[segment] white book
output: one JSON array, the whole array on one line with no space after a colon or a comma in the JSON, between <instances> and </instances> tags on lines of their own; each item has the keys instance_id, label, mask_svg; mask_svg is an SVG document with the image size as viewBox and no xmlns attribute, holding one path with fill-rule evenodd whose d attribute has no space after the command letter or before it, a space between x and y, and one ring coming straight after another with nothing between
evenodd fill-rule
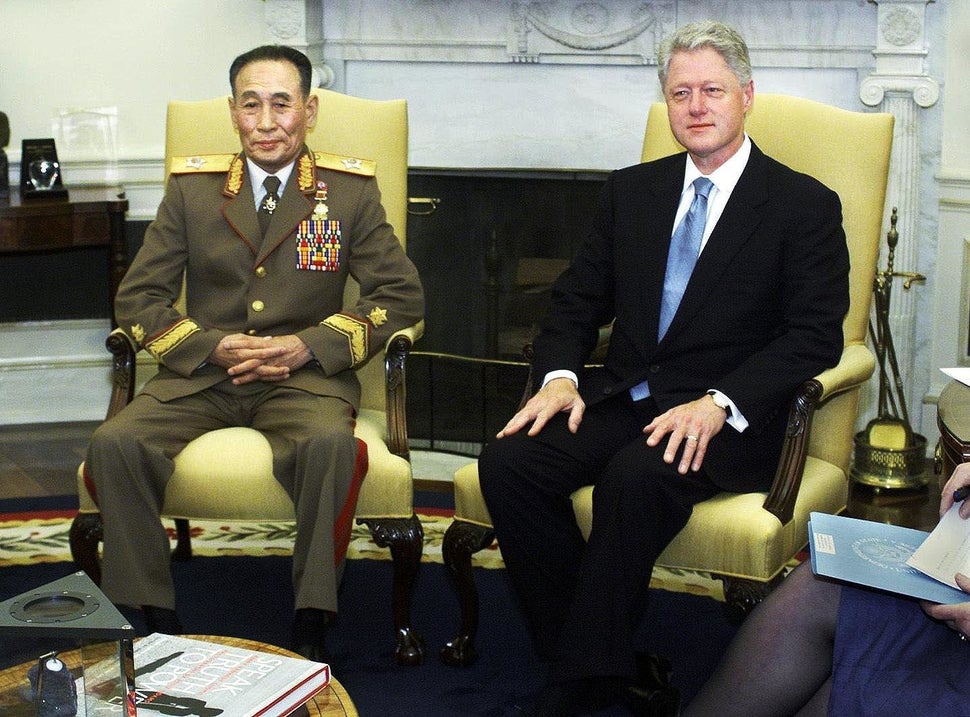
<instances>
[{"instance_id":1,"label":"white book","mask_svg":"<svg viewBox=\"0 0 970 717\"><path fill-rule=\"evenodd\" d=\"M154 633L134 643L136 706L139 715L189 714L210 717L281 717L291 713L331 683L330 669L327 664L191 638ZM125 714L118 691L117 663L117 659L104 661L86 670L81 680L87 681L88 698L84 698L84 683L78 685L79 717L96 717L102 715ZM99 691L103 697L91 700Z\"/></svg>"}]
</instances>

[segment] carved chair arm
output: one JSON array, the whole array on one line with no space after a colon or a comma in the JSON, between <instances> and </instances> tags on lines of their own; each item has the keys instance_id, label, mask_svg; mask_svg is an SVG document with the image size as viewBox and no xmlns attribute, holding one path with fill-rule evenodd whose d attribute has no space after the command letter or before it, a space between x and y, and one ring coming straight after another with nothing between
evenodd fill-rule
<instances>
[{"instance_id":1,"label":"carved chair arm","mask_svg":"<svg viewBox=\"0 0 970 717\"><path fill-rule=\"evenodd\" d=\"M408 458L407 425L405 407L405 360L414 342L423 334L424 322L421 321L392 335L385 346L385 378L388 440L390 452ZM136 382L136 356L138 351L132 339L121 329L114 329L106 339L106 347L112 355L112 388L106 420L111 418L123 409L134 397Z\"/></svg>"},{"instance_id":2,"label":"carved chair arm","mask_svg":"<svg viewBox=\"0 0 970 717\"><path fill-rule=\"evenodd\" d=\"M787 524L792 518L806 460L812 419L816 408L833 396L860 386L873 374L876 359L865 344L854 343L845 346L839 364L802 383L792 401L784 442L776 474L763 507L778 518L782 524ZM528 343L521 353L530 366L529 373L520 404L524 405L533 392L535 378L532 372L533 346Z\"/></svg>"},{"instance_id":3,"label":"carved chair arm","mask_svg":"<svg viewBox=\"0 0 970 717\"><path fill-rule=\"evenodd\" d=\"M406 359L413 345L423 334L424 323L423 320L392 335L385 346L385 382L388 447L391 453L409 460L409 453L406 412L406 380L405 365Z\"/></svg>"},{"instance_id":4,"label":"carved chair arm","mask_svg":"<svg viewBox=\"0 0 970 717\"><path fill-rule=\"evenodd\" d=\"M791 404L783 447L775 477L763 507L778 518L782 524L787 524L793 517L795 504L801 483L807 455L812 419L817 408L833 396L858 387L872 375L876 362L870 350L864 344L849 344L844 349L839 363L834 367L803 383L799 388Z\"/></svg>"},{"instance_id":5,"label":"carved chair arm","mask_svg":"<svg viewBox=\"0 0 970 717\"><path fill-rule=\"evenodd\" d=\"M112 389L105 420L110 419L123 409L132 399L134 395L136 382L136 357L138 350L133 341L122 329L116 328L108 336L105 343L108 350L112 355Z\"/></svg>"}]
</instances>

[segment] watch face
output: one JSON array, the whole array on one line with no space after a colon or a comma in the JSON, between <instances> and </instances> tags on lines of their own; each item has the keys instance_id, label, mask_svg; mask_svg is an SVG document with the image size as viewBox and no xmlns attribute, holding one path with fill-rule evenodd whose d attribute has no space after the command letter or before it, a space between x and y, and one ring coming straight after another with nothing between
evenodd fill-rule
<instances>
[{"instance_id":1,"label":"watch face","mask_svg":"<svg viewBox=\"0 0 970 717\"><path fill-rule=\"evenodd\" d=\"M707 395L710 395L715 405L722 409L726 411L730 411L730 406L729 402L723 399L716 394L712 392Z\"/></svg>"}]
</instances>

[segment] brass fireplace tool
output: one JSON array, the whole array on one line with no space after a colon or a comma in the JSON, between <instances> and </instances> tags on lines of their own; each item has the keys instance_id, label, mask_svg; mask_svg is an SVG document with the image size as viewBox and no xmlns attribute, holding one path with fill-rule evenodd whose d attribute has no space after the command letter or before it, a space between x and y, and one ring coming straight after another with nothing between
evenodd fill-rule
<instances>
[{"instance_id":1,"label":"brass fireplace tool","mask_svg":"<svg viewBox=\"0 0 970 717\"><path fill-rule=\"evenodd\" d=\"M870 317L869 333L875 349L879 374L878 414L855 437L855 457L851 479L864 484L881 488L915 488L924 485L926 438L912 431L895 348L890 328L889 311L893 278L904 278L903 288L908 291L915 281L925 281L926 277L918 273L894 271L894 253L898 241L897 210L894 206L891 214L890 229L887 235L889 250L886 270L877 272L873 287L875 325Z\"/></svg>"}]
</instances>

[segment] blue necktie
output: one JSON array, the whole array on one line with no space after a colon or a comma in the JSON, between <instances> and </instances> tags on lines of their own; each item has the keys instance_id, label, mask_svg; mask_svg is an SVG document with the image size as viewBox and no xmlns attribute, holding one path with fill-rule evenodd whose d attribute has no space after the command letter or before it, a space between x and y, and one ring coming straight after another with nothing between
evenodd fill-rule
<instances>
[{"instance_id":1,"label":"blue necktie","mask_svg":"<svg viewBox=\"0 0 970 717\"><path fill-rule=\"evenodd\" d=\"M672 236L665 275L659 325L658 340L663 338L676 312L699 255L707 217L707 202L713 183L705 177L699 177L693 183L695 195L689 209Z\"/></svg>"},{"instance_id":2,"label":"blue necktie","mask_svg":"<svg viewBox=\"0 0 970 717\"><path fill-rule=\"evenodd\" d=\"M658 341L663 338L675 314L698 257L706 223L707 201L713 183L705 177L700 177L693 182L695 196L688 211L682 219L671 239L664 283L658 334ZM635 402L650 396L649 382L645 380L630 389L630 395Z\"/></svg>"}]
</instances>

